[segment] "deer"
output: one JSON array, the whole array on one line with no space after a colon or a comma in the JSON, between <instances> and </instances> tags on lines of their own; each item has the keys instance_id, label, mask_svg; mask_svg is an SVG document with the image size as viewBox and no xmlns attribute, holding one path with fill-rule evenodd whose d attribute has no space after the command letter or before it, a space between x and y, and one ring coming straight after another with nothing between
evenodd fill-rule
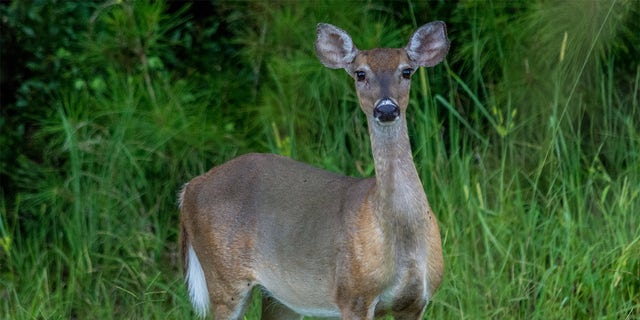
<instances>
[{"instance_id":1,"label":"deer","mask_svg":"<svg viewBox=\"0 0 640 320\"><path fill-rule=\"evenodd\" d=\"M321 63L330 69L344 69L354 80L360 108L366 116L375 172L375 177L358 178L327 171L280 155L253 153L242 155L216 167L186 183L179 194L181 258L189 298L197 315L202 318L211 312L216 320L241 319L251 300L253 289L262 290L261 319L300 319L304 316L334 319L370 319L389 314L396 319L422 319L428 303L440 285L443 275L442 247L438 223L432 211L414 162L408 133L406 111L409 101L411 78L418 68L435 66L445 58L450 46L444 22L434 21L419 27L404 48L378 48L359 51L348 32L330 24L318 23L315 51Z\"/></svg>"}]
</instances>

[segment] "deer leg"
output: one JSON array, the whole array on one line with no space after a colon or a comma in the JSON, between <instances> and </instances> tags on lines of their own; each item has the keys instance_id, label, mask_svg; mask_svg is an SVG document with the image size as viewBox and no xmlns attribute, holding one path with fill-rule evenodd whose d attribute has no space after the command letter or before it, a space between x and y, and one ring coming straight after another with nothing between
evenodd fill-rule
<instances>
[{"instance_id":1,"label":"deer leg","mask_svg":"<svg viewBox=\"0 0 640 320\"><path fill-rule=\"evenodd\" d=\"M413 320L422 319L424 313L426 309L427 303L426 299L419 298L414 300L407 304L405 304L409 301L399 301L401 308L398 308L398 305L391 309L394 319L399 320Z\"/></svg>"},{"instance_id":2,"label":"deer leg","mask_svg":"<svg viewBox=\"0 0 640 320\"><path fill-rule=\"evenodd\" d=\"M210 283L210 287L212 288L210 298L212 312L215 320L237 320L242 318L249 304L252 288L251 286L247 286L246 281L244 281L233 286L221 284L222 283L214 284Z\"/></svg>"},{"instance_id":3,"label":"deer leg","mask_svg":"<svg viewBox=\"0 0 640 320\"><path fill-rule=\"evenodd\" d=\"M341 310L342 316L341 320L373 320L374 318L374 313L366 310Z\"/></svg>"},{"instance_id":4,"label":"deer leg","mask_svg":"<svg viewBox=\"0 0 640 320\"><path fill-rule=\"evenodd\" d=\"M262 302L262 311L261 320L299 320L303 317L292 310L288 308L273 298L263 293Z\"/></svg>"},{"instance_id":5,"label":"deer leg","mask_svg":"<svg viewBox=\"0 0 640 320\"><path fill-rule=\"evenodd\" d=\"M395 320L419 320L423 318L423 315L426 308L426 304L425 303L421 309L420 310L418 305L416 309L408 310L404 310L401 312L393 312L393 316Z\"/></svg>"},{"instance_id":6,"label":"deer leg","mask_svg":"<svg viewBox=\"0 0 640 320\"><path fill-rule=\"evenodd\" d=\"M363 297L356 297L346 301L347 303L339 306L341 313L342 320L370 320L374 319L375 304L373 299L366 299Z\"/></svg>"}]
</instances>

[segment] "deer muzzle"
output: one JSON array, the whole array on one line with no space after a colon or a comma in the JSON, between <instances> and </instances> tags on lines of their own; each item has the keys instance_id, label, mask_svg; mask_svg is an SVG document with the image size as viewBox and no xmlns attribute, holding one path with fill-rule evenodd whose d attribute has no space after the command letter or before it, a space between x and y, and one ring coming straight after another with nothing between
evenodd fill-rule
<instances>
[{"instance_id":1,"label":"deer muzzle","mask_svg":"<svg viewBox=\"0 0 640 320\"><path fill-rule=\"evenodd\" d=\"M373 115L375 120L380 123L390 123L396 121L400 116L400 110L399 106L390 99L386 98L378 102L375 107L373 111Z\"/></svg>"}]
</instances>

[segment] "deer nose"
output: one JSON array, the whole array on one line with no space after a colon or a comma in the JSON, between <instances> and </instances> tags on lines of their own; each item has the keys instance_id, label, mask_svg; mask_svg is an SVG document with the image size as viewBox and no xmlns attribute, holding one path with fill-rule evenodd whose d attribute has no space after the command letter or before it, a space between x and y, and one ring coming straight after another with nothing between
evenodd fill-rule
<instances>
[{"instance_id":1,"label":"deer nose","mask_svg":"<svg viewBox=\"0 0 640 320\"><path fill-rule=\"evenodd\" d=\"M390 122L394 121L399 118L400 114L400 109L394 102L389 99L384 99L378 103L375 107L373 113L374 118L378 121L383 123Z\"/></svg>"}]
</instances>

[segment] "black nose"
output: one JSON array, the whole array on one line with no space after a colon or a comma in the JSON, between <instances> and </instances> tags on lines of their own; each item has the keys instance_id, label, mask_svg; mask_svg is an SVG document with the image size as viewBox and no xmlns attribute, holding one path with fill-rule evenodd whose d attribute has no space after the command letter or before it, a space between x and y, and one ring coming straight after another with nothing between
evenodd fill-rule
<instances>
[{"instance_id":1,"label":"black nose","mask_svg":"<svg viewBox=\"0 0 640 320\"><path fill-rule=\"evenodd\" d=\"M395 121L400 115L400 108L395 104L388 100L381 103L374 108L373 114L374 118L381 122L388 122Z\"/></svg>"}]
</instances>

